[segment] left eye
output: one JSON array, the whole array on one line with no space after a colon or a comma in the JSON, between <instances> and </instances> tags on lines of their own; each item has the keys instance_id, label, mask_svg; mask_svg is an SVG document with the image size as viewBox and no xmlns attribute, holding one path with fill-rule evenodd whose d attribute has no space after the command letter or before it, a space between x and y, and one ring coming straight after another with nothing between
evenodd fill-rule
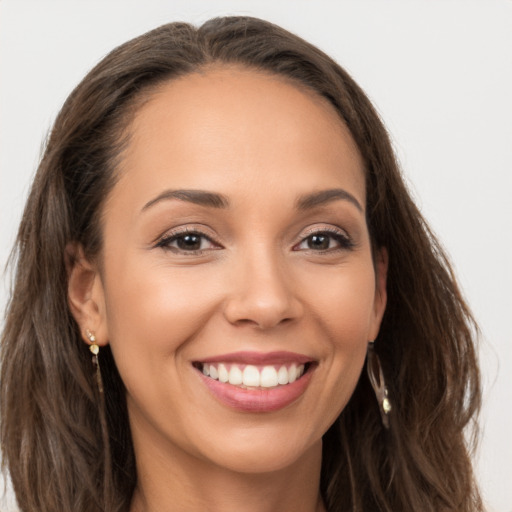
<instances>
[{"instance_id":1,"label":"left eye","mask_svg":"<svg viewBox=\"0 0 512 512\"><path fill-rule=\"evenodd\" d=\"M161 240L158 244L160 247L173 249L178 251L189 252L195 252L204 250L214 248L215 244L207 237L203 234L191 232L183 233L172 235Z\"/></svg>"},{"instance_id":2,"label":"left eye","mask_svg":"<svg viewBox=\"0 0 512 512\"><path fill-rule=\"evenodd\" d=\"M319 232L310 235L304 239L301 243L296 246L297 250L302 250L325 251L332 249L345 247L349 248L350 244L348 238L340 234L336 233Z\"/></svg>"}]
</instances>

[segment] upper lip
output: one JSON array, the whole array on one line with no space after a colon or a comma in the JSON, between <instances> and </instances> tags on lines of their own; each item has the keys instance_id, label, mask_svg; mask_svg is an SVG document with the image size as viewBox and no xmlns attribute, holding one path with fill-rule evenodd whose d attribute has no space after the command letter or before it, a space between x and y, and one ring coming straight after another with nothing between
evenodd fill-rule
<instances>
[{"instance_id":1,"label":"upper lip","mask_svg":"<svg viewBox=\"0 0 512 512\"><path fill-rule=\"evenodd\" d=\"M258 365L273 365L289 363L305 364L314 361L314 359L308 356L302 354L286 351L277 351L264 353L251 351L240 351L231 353L219 355L198 360L199 363L236 363Z\"/></svg>"}]
</instances>

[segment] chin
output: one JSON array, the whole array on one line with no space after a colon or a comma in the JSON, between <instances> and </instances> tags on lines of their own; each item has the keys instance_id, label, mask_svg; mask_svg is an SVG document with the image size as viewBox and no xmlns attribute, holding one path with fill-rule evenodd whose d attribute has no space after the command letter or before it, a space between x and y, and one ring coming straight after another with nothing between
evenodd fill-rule
<instances>
[{"instance_id":1,"label":"chin","mask_svg":"<svg viewBox=\"0 0 512 512\"><path fill-rule=\"evenodd\" d=\"M309 458L321 457L322 442L321 438L311 443L305 443L304 439L297 436L289 435L284 436L277 433L266 432L254 433L247 439L237 439L230 436L231 441L227 447L225 442L216 444L216 450L206 457L218 466L234 472L246 474L262 474L280 471Z\"/></svg>"}]
</instances>

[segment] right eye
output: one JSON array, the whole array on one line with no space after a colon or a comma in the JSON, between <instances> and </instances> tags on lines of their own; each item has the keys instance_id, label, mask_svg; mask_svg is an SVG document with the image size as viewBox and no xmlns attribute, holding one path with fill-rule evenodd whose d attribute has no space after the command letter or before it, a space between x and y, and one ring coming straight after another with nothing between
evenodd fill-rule
<instances>
[{"instance_id":1,"label":"right eye","mask_svg":"<svg viewBox=\"0 0 512 512\"><path fill-rule=\"evenodd\" d=\"M185 231L166 235L160 239L156 246L176 252L189 255L200 254L206 250L217 249L219 246L203 233L192 231Z\"/></svg>"}]
</instances>

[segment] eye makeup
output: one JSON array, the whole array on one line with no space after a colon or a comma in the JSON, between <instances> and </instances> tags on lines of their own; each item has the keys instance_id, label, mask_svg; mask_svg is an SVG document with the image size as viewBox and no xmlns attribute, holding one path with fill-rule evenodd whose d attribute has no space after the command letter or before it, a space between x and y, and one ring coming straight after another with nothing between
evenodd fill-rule
<instances>
[{"instance_id":1,"label":"eye makeup","mask_svg":"<svg viewBox=\"0 0 512 512\"><path fill-rule=\"evenodd\" d=\"M223 249L223 246L202 230L196 227L183 227L167 233L158 239L154 247L171 251L175 253L189 256L202 255L207 251ZM311 228L301 235L300 241L292 247L292 251L305 251L318 253L320 254L340 251L351 250L355 247L355 243L345 231L333 226L323 226L316 228Z\"/></svg>"}]
</instances>

